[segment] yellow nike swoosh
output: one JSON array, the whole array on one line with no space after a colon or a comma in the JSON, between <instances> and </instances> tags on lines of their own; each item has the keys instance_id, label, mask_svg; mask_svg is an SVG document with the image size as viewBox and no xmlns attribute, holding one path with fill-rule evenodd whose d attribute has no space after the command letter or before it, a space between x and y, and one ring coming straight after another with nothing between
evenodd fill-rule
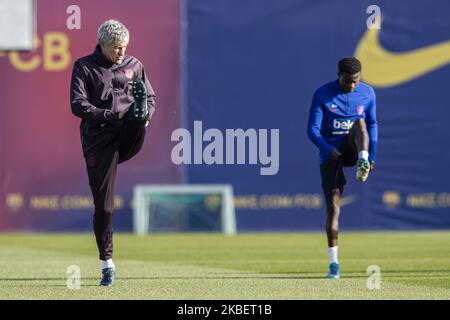
<instances>
[{"instance_id":1,"label":"yellow nike swoosh","mask_svg":"<svg viewBox=\"0 0 450 320\"><path fill-rule=\"evenodd\" d=\"M340 203L341 201L341 207L348 205L357 201L357 196L355 195L348 195L350 196L342 197Z\"/></svg>"},{"instance_id":2,"label":"yellow nike swoosh","mask_svg":"<svg viewBox=\"0 0 450 320\"><path fill-rule=\"evenodd\" d=\"M362 76L362 80L371 85L377 87L388 87L398 85L414 79L450 63L450 40L429 46L402 53L395 53L387 51L381 46L379 39L379 29L373 29L367 31L363 36L358 44L354 55L360 60L363 66Z\"/></svg>"}]
</instances>

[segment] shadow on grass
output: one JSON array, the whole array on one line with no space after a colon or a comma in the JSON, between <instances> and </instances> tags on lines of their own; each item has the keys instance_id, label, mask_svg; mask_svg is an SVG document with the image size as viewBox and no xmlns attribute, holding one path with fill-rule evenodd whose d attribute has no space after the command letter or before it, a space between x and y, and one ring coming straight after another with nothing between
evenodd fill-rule
<instances>
[{"instance_id":1,"label":"shadow on grass","mask_svg":"<svg viewBox=\"0 0 450 320\"><path fill-rule=\"evenodd\" d=\"M450 270L389 270L385 270L381 269L381 277L406 277L410 276L427 278L428 277L450 277ZM362 271L342 271L341 269L341 273L345 276L342 277L349 278L367 278L369 274ZM276 272L279 274L293 274L291 275L299 274L299 272L295 272ZM319 274L316 272L301 272L300 274L304 275L313 274ZM273 274L270 272L263 272L260 274ZM442 275L436 275L436 273L442 273Z\"/></svg>"},{"instance_id":2,"label":"shadow on grass","mask_svg":"<svg viewBox=\"0 0 450 320\"><path fill-rule=\"evenodd\" d=\"M285 276L263 276L265 275L258 276L254 275L226 276L168 276L132 277L117 277L118 280L218 280L222 279L224 280L231 279L229 280L244 279L269 279L273 280L275 279L286 280L293 279L297 280L304 279L325 279L325 274L321 273L317 275ZM1 278L0 281L15 281L22 282L29 281L27 282L42 281L65 281L68 279L60 278ZM100 279L99 277L91 278L93 277L85 277L81 280L96 280ZM351 275L344 278L364 278L367 276L357 276Z\"/></svg>"},{"instance_id":3,"label":"shadow on grass","mask_svg":"<svg viewBox=\"0 0 450 320\"><path fill-rule=\"evenodd\" d=\"M294 279L298 280L305 279L325 279L326 272L264 272L256 273L249 273L251 274L241 273L235 275L231 274L225 275L184 276L144 276L126 277L117 276L117 280L188 280L229 279L233 280L236 279L276 279L285 280ZM381 270L381 277L406 277L410 276L427 278L425 277L436 277L436 273L445 273L437 276L450 277L450 270ZM26 281L30 282L37 281L67 281L67 278L57 277L52 278L50 277L35 277L33 278L0 278L0 281ZM368 274L360 271L344 271L342 278L367 278ZM101 277L82 277L82 280L99 280Z\"/></svg>"}]
</instances>

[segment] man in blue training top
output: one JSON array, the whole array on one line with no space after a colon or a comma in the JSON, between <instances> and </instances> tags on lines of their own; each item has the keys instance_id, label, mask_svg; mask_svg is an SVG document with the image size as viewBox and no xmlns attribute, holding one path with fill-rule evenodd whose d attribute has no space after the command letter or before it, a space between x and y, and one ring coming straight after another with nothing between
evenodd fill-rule
<instances>
[{"instance_id":1,"label":"man in blue training top","mask_svg":"<svg viewBox=\"0 0 450 320\"><path fill-rule=\"evenodd\" d=\"M325 196L327 217L326 222L326 228L328 243L328 250L330 262L328 278L340 278L340 269L337 257L338 249L338 240L340 205L340 201L346 181L343 168L357 166L356 178L362 182L366 181L369 173L374 167L377 145L376 97L373 88L364 83L360 82L361 64L359 60L353 57L347 57L339 61L338 68L338 79L321 86L314 94L310 110L308 126L308 135L311 140L320 150L320 168L323 192Z\"/></svg>"}]
</instances>

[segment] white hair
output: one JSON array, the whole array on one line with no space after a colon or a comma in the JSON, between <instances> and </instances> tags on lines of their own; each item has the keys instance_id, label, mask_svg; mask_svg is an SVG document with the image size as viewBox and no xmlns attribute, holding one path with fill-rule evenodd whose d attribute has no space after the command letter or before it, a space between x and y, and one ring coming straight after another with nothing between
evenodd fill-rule
<instances>
[{"instance_id":1,"label":"white hair","mask_svg":"<svg viewBox=\"0 0 450 320\"><path fill-rule=\"evenodd\" d=\"M124 43L122 42L129 43L129 32L127 28L119 21L111 19L106 21L99 27L98 32L98 44L103 43L107 46L114 43Z\"/></svg>"}]
</instances>

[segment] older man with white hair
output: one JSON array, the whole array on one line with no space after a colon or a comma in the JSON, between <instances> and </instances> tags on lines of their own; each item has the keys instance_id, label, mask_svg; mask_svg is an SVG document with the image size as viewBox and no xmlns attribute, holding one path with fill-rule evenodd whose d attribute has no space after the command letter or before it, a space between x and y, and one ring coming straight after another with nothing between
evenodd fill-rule
<instances>
[{"instance_id":1,"label":"older man with white hair","mask_svg":"<svg viewBox=\"0 0 450 320\"><path fill-rule=\"evenodd\" d=\"M128 160L138 153L142 147L145 135L146 127L155 110L155 93L145 73L142 63L134 57L124 54L129 42L129 32L123 24L115 20L108 20L101 25L98 31L98 43L93 53L79 59L74 63L71 83L70 96L72 113L81 119L80 131L83 154L86 164L90 187L94 198L95 212L93 218L93 226L102 266L102 278L100 282L100 286L113 286L115 278L115 267L112 260L113 250L113 239L112 216L114 201L114 190L115 178L118 164Z\"/></svg>"}]
</instances>

